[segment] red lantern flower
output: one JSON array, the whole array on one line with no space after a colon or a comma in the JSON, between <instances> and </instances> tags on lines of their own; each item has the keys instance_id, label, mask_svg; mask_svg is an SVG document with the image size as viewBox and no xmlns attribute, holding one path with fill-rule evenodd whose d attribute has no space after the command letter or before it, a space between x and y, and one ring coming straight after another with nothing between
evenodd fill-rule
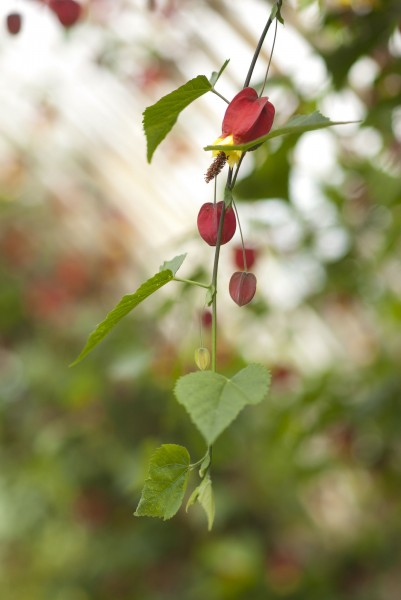
<instances>
[{"instance_id":1,"label":"red lantern flower","mask_svg":"<svg viewBox=\"0 0 401 600\"><path fill-rule=\"evenodd\" d=\"M235 272L231 277L229 284L229 292L231 297L237 305L242 306L248 304L254 297L256 290L257 281L255 275L252 273L243 271L241 272Z\"/></svg>"},{"instance_id":2,"label":"red lantern flower","mask_svg":"<svg viewBox=\"0 0 401 600\"><path fill-rule=\"evenodd\" d=\"M207 242L211 246L216 246L218 234L219 225L224 203L225 202L221 201L216 203L207 203L203 204L199 212L197 220L198 230L203 240ZM221 240L221 244L225 244L231 240L235 233L236 229L236 219L234 211L231 207L225 211Z\"/></svg>"},{"instance_id":3,"label":"red lantern flower","mask_svg":"<svg viewBox=\"0 0 401 600\"><path fill-rule=\"evenodd\" d=\"M248 87L240 91L233 99L228 106L222 124L222 135L215 141L213 145L236 145L251 142L256 139L269 133L273 123L275 112L273 104L269 102L268 97L259 97L255 89ZM242 152L237 150L229 151L225 151L229 165L234 166L240 159ZM213 155L217 155L220 151L214 150Z\"/></svg>"},{"instance_id":4,"label":"red lantern flower","mask_svg":"<svg viewBox=\"0 0 401 600\"><path fill-rule=\"evenodd\" d=\"M7 15L6 20L6 26L8 30L9 34L16 35L20 32L22 24L22 18L20 14L18 13L11 13Z\"/></svg>"},{"instance_id":5,"label":"red lantern flower","mask_svg":"<svg viewBox=\"0 0 401 600\"><path fill-rule=\"evenodd\" d=\"M245 270L247 268L252 268L257 258L257 250L252 247L247 247L243 249L241 245L234 247L234 261L236 265L239 269ZM245 253L245 257L246 265L244 259L244 252Z\"/></svg>"},{"instance_id":6,"label":"red lantern flower","mask_svg":"<svg viewBox=\"0 0 401 600\"><path fill-rule=\"evenodd\" d=\"M49 7L56 15L61 24L66 28L71 27L77 23L81 16L82 12L82 5L74 0L49 0Z\"/></svg>"}]
</instances>

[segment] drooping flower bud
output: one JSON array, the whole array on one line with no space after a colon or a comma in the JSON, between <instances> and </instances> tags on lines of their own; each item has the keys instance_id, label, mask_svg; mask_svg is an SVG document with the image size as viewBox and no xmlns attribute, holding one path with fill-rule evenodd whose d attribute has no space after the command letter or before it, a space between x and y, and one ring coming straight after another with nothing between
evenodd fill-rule
<instances>
[{"instance_id":1,"label":"drooping flower bud","mask_svg":"<svg viewBox=\"0 0 401 600\"><path fill-rule=\"evenodd\" d=\"M199 347L195 352L195 361L199 369L203 371L207 369L209 367L210 361L210 354L208 349L204 347Z\"/></svg>"},{"instance_id":2,"label":"drooping flower bud","mask_svg":"<svg viewBox=\"0 0 401 600\"><path fill-rule=\"evenodd\" d=\"M256 278L253 273L242 271L244 272L235 272L231 277L229 284L229 292L231 297L236 304L240 306L248 304L253 298L256 291Z\"/></svg>"},{"instance_id":3,"label":"drooping flower bud","mask_svg":"<svg viewBox=\"0 0 401 600\"><path fill-rule=\"evenodd\" d=\"M223 205L223 201L215 203L206 203L202 205L198 215L197 222L198 230L203 240L207 242L211 246L216 246L219 226ZM236 230L236 219L235 214L232 208L226 210L224 217L224 222L222 231L221 244L224 244L231 240Z\"/></svg>"}]
</instances>

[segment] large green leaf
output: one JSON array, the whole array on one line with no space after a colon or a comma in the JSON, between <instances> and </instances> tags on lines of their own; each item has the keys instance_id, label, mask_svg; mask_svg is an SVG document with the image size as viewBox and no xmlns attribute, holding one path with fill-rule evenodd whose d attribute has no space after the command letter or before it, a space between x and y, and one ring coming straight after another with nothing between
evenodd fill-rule
<instances>
[{"instance_id":1,"label":"large green leaf","mask_svg":"<svg viewBox=\"0 0 401 600\"><path fill-rule=\"evenodd\" d=\"M147 142L147 159L150 163L156 149L173 127L176 122L180 112L195 100L212 89L212 86L205 75L199 75L162 98L152 106L146 108L143 114L143 124Z\"/></svg>"},{"instance_id":2,"label":"large green leaf","mask_svg":"<svg viewBox=\"0 0 401 600\"><path fill-rule=\"evenodd\" d=\"M134 516L144 516L159 517L165 520L169 519L174 516L180 507L185 493L188 479L190 459L189 453L185 447L173 444L165 444L155 451L150 460L148 476L145 482L140 501Z\"/></svg>"},{"instance_id":3,"label":"large green leaf","mask_svg":"<svg viewBox=\"0 0 401 600\"><path fill-rule=\"evenodd\" d=\"M125 316L144 300L167 283L173 279L173 272L170 270L163 270L152 277L142 284L134 293L125 295L122 298L114 308L108 313L106 317L95 329L89 336L85 346L78 356L70 366L74 366L89 354L118 323Z\"/></svg>"},{"instance_id":4,"label":"large green leaf","mask_svg":"<svg viewBox=\"0 0 401 600\"><path fill-rule=\"evenodd\" d=\"M177 382L175 389L175 394L179 403L183 405L209 445L213 444L217 438L237 416L242 409L248 404L256 404L263 400L268 390L270 379L270 373L261 365L251 364L239 372L231 379L220 374L209 371L191 373L180 378Z\"/></svg>"},{"instance_id":5,"label":"large green leaf","mask_svg":"<svg viewBox=\"0 0 401 600\"><path fill-rule=\"evenodd\" d=\"M269 139L288 134L299 134L332 126L337 125L354 123L354 121L341 121L333 122L318 111L315 112L308 115L298 115L291 118L285 126L273 130L266 135L244 144L232 145L211 145L204 148L205 151L213 150L228 151L236 150L247 151L264 142Z\"/></svg>"}]
</instances>

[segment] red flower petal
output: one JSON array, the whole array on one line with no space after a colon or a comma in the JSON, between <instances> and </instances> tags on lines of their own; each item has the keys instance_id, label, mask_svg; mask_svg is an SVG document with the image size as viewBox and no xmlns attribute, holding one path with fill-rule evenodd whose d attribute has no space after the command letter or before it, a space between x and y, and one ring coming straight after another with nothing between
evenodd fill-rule
<instances>
[{"instance_id":1,"label":"red flower petal","mask_svg":"<svg viewBox=\"0 0 401 600\"><path fill-rule=\"evenodd\" d=\"M224 117L222 127L222 137L232 135L235 143L247 143L267 134L270 130L273 123L275 112L274 106L269 101L267 97L259 98L255 89L248 87L240 91L229 104Z\"/></svg>"}]
</instances>

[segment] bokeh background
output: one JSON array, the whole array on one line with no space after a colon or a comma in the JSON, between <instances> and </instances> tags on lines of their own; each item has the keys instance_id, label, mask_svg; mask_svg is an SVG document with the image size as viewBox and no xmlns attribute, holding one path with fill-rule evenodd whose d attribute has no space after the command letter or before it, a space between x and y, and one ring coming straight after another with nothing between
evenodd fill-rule
<instances>
[{"instance_id":1,"label":"bokeh background","mask_svg":"<svg viewBox=\"0 0 401 600\"><path fill-rule=\"evenodd\" d=\"M333 120L360 120L359 124L274 140L247 158L235 195L247 244L255 249L258 291L253 304L239 309L228 299L227 282L235 266L237 239L222 249L220 308L219 370L230 374L252 359L265 364L272 371L272 389L265 403L244 413L216 444L213 469L217 514L214 530L207 534L205 517L197 506L167 522L133 517L152 451L162 443L183 443L196 461L204 452L202 440L171 393L177 376L195 369L193 353L197 346L205 295L174 282L143 304L79 366L69 369L89 333L121 296L155 273L163 261L188 251L180 276L209 279L213 251L198 238L195 220L201 203L211 200L213 191L202 179L211 159L201 149L219 135L224 103L209 94L183 112L173 133L157 151L152 164L148 166L140 116L145 107L192 77L218 70L226 58L231 60L218 89L229 98L241 88L257 40L271 7L265 0L84 0L78 21L67 29L43 0L1 0L0 17L0 596L6 600L242 600L399 600L401 591L401 184L401 6L398 0L284 0L285 28L280 25L266 92L276 107L276 123L318 109ZM255 73L254 86L262 81L273 39L271 30ZM9 33L5 18L14 11L23 16L20 33ZM210 332L204 318L203 337L208 345Z\"/></svg>"}]
</instances>

